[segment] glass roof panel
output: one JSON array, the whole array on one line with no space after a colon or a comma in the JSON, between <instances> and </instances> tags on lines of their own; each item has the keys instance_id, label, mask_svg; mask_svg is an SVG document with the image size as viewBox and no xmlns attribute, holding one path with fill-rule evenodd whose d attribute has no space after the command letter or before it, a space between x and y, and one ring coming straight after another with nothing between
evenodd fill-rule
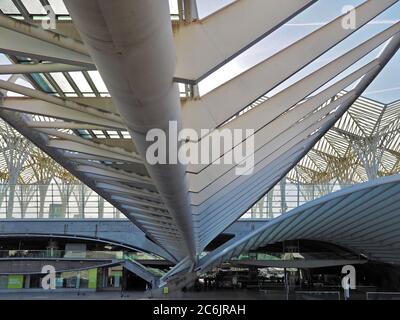
<instances>
[{"instance_id":1,"label":"glass roof panel","mask_svg":"<svg viewBox=\"0 0 400 320\"><path fill-rule=\"evenodd\" d=\"M33 15L38 14L46 14L46 11L43 6L40 2L39 0L21 0L21 1L29 13Z\"/></svg>"},{"instance_id":2,"label":"glass roof panel","mask_svg":"<svg viewBox=\"0 0 400 320\"><path fill-rule=\"evenodd\" d=\"M108 90L103 80L98 71L88 71L89 74L97 89L100 93L108 93Z\"/></svg>"},{"instance_id":3,"label":"glass roof panel","mask_svg":"<svg viewBox=\"0 0 400 320\"><path fill-rule=\"evenodd\" d=\"M55 72L57 73L50 73L50 74L56 82L63 92L74 92L73 88L72 87L64 75L60 72Z\"/></svg>"},{"instance_id":4,"label":"glass roof panel","mask_svg":"<svg viewBox=\"0 0 400 320\"><path fill-rule=\"evenodd\" d=\"M79 135L84 138L86 139L90 139L91 137L90 133L85 129L78 129Z\"/></svg>"},{"instance_id":5,"label":"glass roof panel","mask_svg":"<svg viewBox=\"0 0 400 320\"><path fill-rule=\"evenodd\" d=\"M103 135L104 137L104 132L101 130L92 130L92 131L96 136L99 135Z\"/></svg>"},{"instance_id":6,"label":"glass roof panel","mask_svg":"<svg viewBox=\"0 0 400 320\"><path fill-rule=\"evenodd\" d=\"M170 14L174 15L178 15L179 13L178 1L176 0L169 0Z\"/></svg>"},{"instance_id":7,"label":"glass roof panel","mask_svg":"<svg viewBox=\"0 0 400 320\"><path fill-rule=\"evenodd\" d=\"M122 136L126 139L130 139L131 137L128 131L121 131Z\"/></svg>"},{"instance_id":8,"label":"glass roof panel","mask_svg":"<svg viewBox=\"0 0 400 320\"><path fill-rule=\"evenodd\" d=\"M0 65L8 65L12 64L11 62L6 55L2 54L0 54ZM2 74L4 75L0 75L0 79L6 81L12 76L8 74L9 75Z\"/></svg>"},{"instance_id":9,"label":"glass roof panel","mask_svg":"<svg viewBox=\"0 0 400 320\"><path fill-rule=\"evenodd\" d=\"M34 89L32 85L29 82L22 78L18 78L15 82L16 84L33 89ZM8 91L7 94L7 96L18 97L22 97L23 95L10 91Z\"/></svg>"},{"instance_id":10,"label":"glass roof panel","mask_svg":"<svg viewBox=\"0 0 400 320\"><path fill-rule=\"evenodd\" d=\"M113 130L107 130L107 134L111 137L110 138L114 139L116 138L120 138L120 136L117 131Z\"/></svg>"},{"instance_id":11,"label":"glass roof panel","mask_svg":"<svg viewBox=\"0 0 400 320\"><path fill-rule=\"evenodd\" d=\"M11 76L10 74L1 74L0 77L1 80L8 81Z\"/></svg>"},{"instance_id":12,"label":"glass roof panel","mask_svg":"<svg viewBox=\"0 0 400 320\"><path fill-rule=\"evenodd\" d=\"M50 83L44 76L42 73L35 73L30 75L32 76L32 77L36 82L42 89L44 91L48 93L52 93L56 92L56 91L52 85Z\"/></svg>"},{"instance_id":13,"label":"glass roof panel","mask_svg":"<svg viewBox=\"0 0 400 320\"><path fill-rule=\"evenodd\" d=\"M17 8L12 1L13 0L0 0L0 10L5 14L20 14L19 10Z\"/></svg>"},{"instance_id":14,"label":"glass roof panel","mask_svg":"<svg viewBox=\"0 0 400 320\"><path fill-rule=\"evenodd\" d=\"M52 92L56 92L56 90L53 86L44 75L45 74L41 74L39 75L43 78L42 79L50 89Z\"/></svg>"},{"instance_id":15,"label":"glass roof panel","mask_svg":"<svg viewBox=\"0 0 400 320\"><path fill-rule=\"evenodd\" d=\"M72 72L69 72L70 77L71 76L75 83L78 87L81 92L92 93L93 91L90 86L86 79L81 71L76 71Z\"/></svg>"},{"instance_id":16,"label":"glass roof panel","mask_svg":"<svg viewBox=\"0 0 400 320\"><path fill-rule=\"evenodd\" d=\"M8 58L6 55L2 54L0 54L0 65L9 65L13 63Z\"/></svg>"},{"instance_id":17,"label":"glass roof panel","mask_svg":"<svg viewBox=\"0 0 400 320\"><path fill-rule=\"evenodd\" d=\"M36 15L46 15L47 13L44 7L39 0L21 0L22 4L33 17L34 20L43 18ZM47 0L59 20L71 20L69 13L63 1L64 0ZM19 10L14 4L12 0L0 0L0 9L4 14L13 15L13 18L18 19L24 19ZM214 0L203 0L211 3L201 6L202 17L209 14L216 10L216 6L213 4ZM178 0L169 0L171 18L175 21L179 13ZM234 1L232 0L218 0L223 4L219 7L223 7L227 3Z\"/></svg>"},{"instance_id":18,"label":"glass roof panel","mask_svg":"<svg viewBox=\"0 0 400 320\"><path fill-rule=\"evenodd\" d=\"M48 0L48 1L51 6L53 10L56 15L67 15L69 14L68 11L65 6L63 1L61 0Z\"/></svg>"},{"instance_id":19,"label":"glass roof panel","mask_svg":"<svg viewBox=\"0 0 400 320\"><path fill-rule=\"evenodd\" d=\"M70 16L58 16L57 19L61 21L62 20L66 20L64 21L71 20L72 20Z\"/></svg>"}]
</instances>

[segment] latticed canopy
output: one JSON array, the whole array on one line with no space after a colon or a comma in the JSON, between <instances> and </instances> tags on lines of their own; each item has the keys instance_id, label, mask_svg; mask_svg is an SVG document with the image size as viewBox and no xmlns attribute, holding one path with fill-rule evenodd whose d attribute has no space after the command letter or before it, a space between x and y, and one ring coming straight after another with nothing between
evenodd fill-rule
<instances>
[{"instance_id":1,"label":"latticed canopy","mask_svg":"<svg viewBox=\"0 0 400 320\"><path fill-rule=\"evenodd\" d=\"M34 145L17 131L1 120L0 123L0 175L1 183L22 184L34 184L45 185L56 180L65 183L77 183L78 181L71 174L52 159L45 153Z\"/></svg>"},{"instance_id":2,"label":"latticed canopy","mask_svg":"<svg viewBox=\"0 0 400 320\"><path fill-rule=\"evenodd\" d=\"M400 101L386 104L369 99L360 97L341 118L318 142L288 175L289 179L293 181L299 180L303 183L316 184L336 181L341 184L349 184L363 182L383 176L393 175L399 172L400 143L399 124Z\"/></svg>"}]
</instances>

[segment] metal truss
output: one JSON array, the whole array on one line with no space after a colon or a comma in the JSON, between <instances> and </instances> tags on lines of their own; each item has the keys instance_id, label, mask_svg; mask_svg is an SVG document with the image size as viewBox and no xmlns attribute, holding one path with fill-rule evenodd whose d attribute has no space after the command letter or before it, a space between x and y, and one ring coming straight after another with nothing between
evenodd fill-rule
<instances>
[{"instance_id":1,"label":"metal truss","mask_svg":"<svg viewBox=\"0 0 400 320\"><path fill-rule=\"evenodd\" d=\"M8 81L0 80L0 87L3 91L0 116L71 173L116 207L153 240L179 261L186 261L194 267L205 246L237 219L290 171L358 99L398 50L400 43L400 23L394 24L299 79L297 74L399 1L393 0L368 0L356 8L357 24L353 29L343 28L343 14L204 95L199 97L198 83L250 48L316 2L310 0L294 1L238 0L207 17L199 18L195 1L177 1L177 10L172 16L167 1L138 1L120 0L118 4L99 0L65 0L66 11L72 20L65 22L57 21L57 30L44 30L29 11L18 10L25 21L17 21L8 15L0 15L0 50L9 56L13 64L0 68L0 73L12 74ZM153 128L167 129L170 120L178 121L178 127L219 132L224 129L254 129L254 169L251 175L237 176L234 171L240 164L220 165L217 160L229 157L246 143L247 138L227 150L223 150L207 165L150 165L145 158L147 148L146 133ZM387 44L380 55L343 76L346 71L383 44ZM289 79L295 79L276 94L269 94ZM185 143L197 145L208 136L201 136ZM31 84L31 88L16 83L20 78ZM25 97L10 97L9 92L19 93ZM354 89L343 92L352 84Z\"/></svg>"},{"instance_id":2,"label":"metal truss","mask_svg":"<svg viewBox=\"0 0 400 320\"><path fill-rule=\"evenodd\" d=\"M298 164L288 175L289 180L304 183L331 183L336 181L340 184L353 184L375 179L382 176L388 176L398 173L398 167L400 151L399 138L399 108L400 104L398 101L388 104L384 104L361 96L343 116Z\"/></svg>"}]
</instances>

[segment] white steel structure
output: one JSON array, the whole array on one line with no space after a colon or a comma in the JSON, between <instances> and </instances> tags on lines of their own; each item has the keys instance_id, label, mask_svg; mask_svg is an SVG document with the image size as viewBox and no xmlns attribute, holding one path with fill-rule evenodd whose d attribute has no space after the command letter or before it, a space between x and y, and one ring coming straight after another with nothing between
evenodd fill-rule
<instances>
[{"instance_id":1,"label":"white steel structure","mask_svg":"<svg viewBox=\"0 0 400 320\"><path fill-rule=\"evenodd\" d=\"M241 238L226 244L204 258L196 271L201 272L230 259L237 257L244 252L282 241L301 239L323 241L336 244L361 254L367 259L393 264L399 264L400 260L399 231L399 202L400 176L396 175L368 182L343 190L331 194L310 202L287 213L267 223L263 226Z\"/></svg>"},{"instance_id":2,"label":"white steel structure","mask_svg":"<svg viewBox=\"0 0 400 320\"><path fill-rule=\"evenodd\" d=\"M287 174L348 109L372 82L400 47L400 23L395 23L318 68L287 85L275 95L265 96L398 2L394 0L368 0L355 8L356 24L353 28L344 27L343 22L347 15L340 16L200 97L197 84L318 1L311 0L237 0L204 18L198 18L195 0L175 1L178 11L172 16L167 0L127 0L64 0L63 15L72 19L58 22L56 30L45 30L20 1L12 1L25 21L14 20L11 13L0 16L0 50L9 55L15 64L0 67L0 74L12 74L8 81L0 80L0 86L4 94L0 110L0 116L63 166L122 212L154 241L166 250L178 261L177 270L186 262L195 267L203 249ZM145 138L149 129L160 128L169 134L169 121L177 121L179 128L195 129L200 135L200 139L191 139L185 143L197 145L207 138L200 130L221 131L225 129L254 129L254 135L215 156L209 165L158 164L150 165L144 157L150 144ZM250 139L254 138L254 171L249 175L236 176L235 169L243 164L219 165L217 159L228 157ZM384 44L380 54L359 67L351 67ZM32 89L17 83L21 77L31 82ZM12 97L6 92L15 92L25 97Z\"/></svg>"},{"instance_id":3,"label":"white steel structure","mask_svg":"<svg viewBox=\"0 0 400 320\"><path fill-rule=\"evenodd\" d=\"M381 176L386 176L398 173L399 166L400 146L399 123L400 101L386 104L362 97L360 97L343 116L319 141L287 176L292 181L300 181L300 183L330 183L335 181L339 184L351 184L373 180Z\"/></svg>"}]
</instances>

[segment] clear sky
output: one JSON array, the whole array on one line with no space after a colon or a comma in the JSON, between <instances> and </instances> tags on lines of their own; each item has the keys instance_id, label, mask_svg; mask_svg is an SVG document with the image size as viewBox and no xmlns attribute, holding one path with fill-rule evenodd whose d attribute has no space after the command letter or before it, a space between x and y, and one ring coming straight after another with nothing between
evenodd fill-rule
<instances>
[{"instance_id":1,"label":"clear sky","mask_svg":"<svg viewBox=\"0 0 400 320\"><path fill-rule=\"evenodd\" d=\"M350 5L356 6L364 2L363 0L320 0L276 31L216 72L200 84L200 93L204 94L231 78L235 76L301 38L342 14L343 7ZM272 94L280 90L289 84L335 58L374 35L400 20L400 3L397 3L347 39L338 46L325 54L311 65L270 94ZM400 51L392 60L366 91L365 96L387 103L400 99ZM216 10L232 2L232 0L198 0L198 8L200 17L204 17ZM362 65L378 55L383 46L351 68Z\"/></svg>"}]
</instances>

